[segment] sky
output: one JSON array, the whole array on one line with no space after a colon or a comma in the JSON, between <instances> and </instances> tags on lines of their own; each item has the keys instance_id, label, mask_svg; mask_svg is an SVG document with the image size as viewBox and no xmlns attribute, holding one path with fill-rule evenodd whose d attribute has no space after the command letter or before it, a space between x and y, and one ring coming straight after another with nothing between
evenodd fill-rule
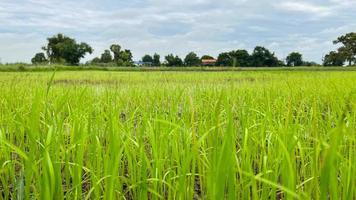
<instances>
[{"instance_id":1,"label":"sky","mask_svg":"<svg viewBox=\"0 0 356 200\"><path fill-rule=\"evenodd\" d=\"M34 54L41 51L41 47L46 44L46 38L58 33L73 37L79 42L86 42L94 48L94 53L82 60L85 61L99 55L113 43L119 43L123 48L132 50L135 60L139 60L144 54L152 54L156 52L163 56L172 53L183 57L192 50L199 55L209 54L215 57L221 52L240 49L247 49L250 53L255 46L265 46L275 53L280 59L284 59L290 52L298 51L303 54L304 60L321 62L323 55L337 48L332 41L342 34L356 31L356 0L211 0L75 0L0 0L0 58L2 63L9 62L29 62Z\"/></svg>"}]
</instances>

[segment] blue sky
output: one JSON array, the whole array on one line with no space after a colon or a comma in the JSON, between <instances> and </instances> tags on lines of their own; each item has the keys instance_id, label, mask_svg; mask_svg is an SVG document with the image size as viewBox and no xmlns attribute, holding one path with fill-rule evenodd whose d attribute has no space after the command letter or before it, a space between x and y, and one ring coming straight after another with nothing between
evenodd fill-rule
<instances>
[{"instance_id":1,"label":"blue sky","mask_svg":"<svg viewBox=\"0 0 356 200\"><path fill-rule=\"evenodd\" d=\"M182 56L191 51L196 51L199 55L208 54L215 56L220 52L244 48L250 51L259 44L275 52L279 58L284 59L291 51L299 51L303 53L305 60L321 61L323 55L336 48L332 43L335 38L344 33L356 31L356 0L221 0L217 1L213 0L83 0L79 1L67 0L0 0L0 57L2 62L14 62L18 61L29 62L31 58L46 42L46 38L59 32L88 43L95 49L93 55L87 56L85 60L90 59L100 54L113 43L118 43L125 48L131 49L136 60L140 59L146 53L152 54L156 52L162 55L173 53Z\"/></svg>"}]
</instances>

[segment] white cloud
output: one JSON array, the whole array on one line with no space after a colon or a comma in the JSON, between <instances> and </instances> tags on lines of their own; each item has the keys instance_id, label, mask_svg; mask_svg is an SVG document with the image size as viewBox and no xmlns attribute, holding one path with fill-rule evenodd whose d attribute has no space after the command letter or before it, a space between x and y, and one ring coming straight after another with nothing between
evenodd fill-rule
<instances>
[{"instance_id":1,"label":"white cloud","mask_svg":"<svg viewBox=\"0 0 356 200\"><path fill-rule=\"evenodd\" d=\"M332 14L332 9L329 7L317 5L308 2L290 1L286 1L275 4L275 6L278 8L287 11L291 11L305 13L311 14L315 16L327 16L331 14Z\"/></svg>"},{"instance_id":2,"label":"white cloud","mask_svg":"<svg viewBox=\"0 0 356 200\"><path fill-rule=\"evenodd\" d=\"M157 52L162 54L175 53L182 56L189 51L196 51L200 54L211 54L215 57L219 52L241 48L252 50L255 45L263 45L270 48L281 57L294 50L305 51L306 57L319 62L322 52L326 49L334 48L330 40L347 31L355 30L354 20L356 16L351 5L355 5L355 0L306 0L302 1L278 0L273 1L263 0L256 1L248 0L222 0L218 2L211 0L125 0L120 1L110 0L84 0L80 1L60 0L0 0L0 55L3 61L29 61L34 53L40 50L47 37L59 32L75 37L79 41L86 41L95 48L95 55L88 56L88 59L98 55L112 43L119 43L124 47L132 50L136 59L140 58L143 54Z\"/></svg>"}]
</instances>

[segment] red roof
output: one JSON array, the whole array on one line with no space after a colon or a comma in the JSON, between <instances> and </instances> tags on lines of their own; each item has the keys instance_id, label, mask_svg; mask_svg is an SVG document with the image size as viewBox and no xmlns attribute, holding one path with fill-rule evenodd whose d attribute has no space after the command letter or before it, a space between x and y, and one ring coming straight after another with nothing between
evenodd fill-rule
<instances>
[{"instance_id":1,"label":"red roof","mask_svg":"<svg viewBox=\"0 0 356 200\"><path fill-rule=\"evenodd\" d=\"M215 63L218 61L216 59L203 59L202 62L203 64L206 63L208 64Z\"/></svg>"}]
</instances>

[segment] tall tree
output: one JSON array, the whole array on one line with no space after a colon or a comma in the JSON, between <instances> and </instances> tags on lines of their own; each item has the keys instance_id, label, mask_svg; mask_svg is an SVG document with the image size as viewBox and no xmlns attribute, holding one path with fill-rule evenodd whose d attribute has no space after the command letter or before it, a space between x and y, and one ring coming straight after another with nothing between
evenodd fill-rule
<instances>
[{"instance_id":1,"label":"tall tree","mask_svg":"<svg viewBox=\"0 0 356 200\"><path fill-rule=\"evenodd\" d=\"M123 65L126 66L131 66L133 62L133 56L131 50L125 49L125 50L120 52L120 58L123 62Z\"/></svg>"},{"instance_id":2,"label":"tall tree","mask_svg":"<svg viewBox=\"0 0 356 200\"><path fill-rule=\"evenodd\" d=\"M252 66L259 67L263 67L268 66L266 67L278 66L279 62L277 57L267 49L265 47L257 46L254 50L251 56L251 62Z\"/></svg>"},{"instance_id":3,"label":"tall tree","mask_svg":"<svg viewBox=\"0 0 356 200\"><path fill-rule=\"evenodd\" d=\"M201 64L201 60L197 55L197 54L193 52L189 52L191 53L187 54L184 60L185 65L188 66L200 66Z\"/></svg>"},{"instance_id":4,"label":"tall tree","mask_svg":"<svg viewBox=\"0 0 356 200\"><path fill-rule=\"evenodd\" d=\"M153 66L161 66L160 57L160 55L156 53L155 53L153 57Z\"/></svg>"},{"instance_id":5,"label":"tall tree","mask_svg":"<svg viewBox=\"0 0 356 200\"><path fill-rule=\"evenodd\" d=\"M109 63L113 61L113 60L110 50L105 50L103 54L102 54L100 59L101 63Z\"/></svg>"},{"instance_id":6,"label":"tall tree","mask_svg":"<svg viewBox=\"0 0 356 200\"><path fill-rule=\"evenodd\" d=\"M235 50L237 51L232 51L230 52L230 56L232 59L232 66L237 67L235 66L242 67L246 67L250 65L250 57L249 53L245 50Z\"/></svg>"},{"instance_id":7,"label":"tall tree","mask_svg":"<svg viewBox=\"0 0 356 200\"><path fill-rule=\"evenodd\" d=\"M232 66L233 64L233 60L229 52L222 52L224 53L220 53L218 56L216 65L219 66Z\"/></svg>"},{"instance_id":8,"label":"tall tree","mask_svg":"<svg viewBox=\"0 0 356 200\"><path fill-rule=\"evenodd\" d=\"M301 54L297 52L293 52L289 54L286 58L287 66L302 66L303 64L302 54Z\"/></svg>"},{"instance_id":9,"label":"tall tree","mask_svg":"<svg viewBox=\"0 0 356 200\"><path fill-rule=\"evenodd\" d=\"M48 62L48 61L44 53L37 53L31 60L32 63L35 64L47 64Z\"/></svg>"},{"instance_id":10,"label":"tall tree","mask_svg":"<svg viewBox=\"0 0 356 200\"><path fill-rule=\"evenodd\" d=\"M149 63L153 64L151 63L153 63L153 59L152 56L148 55L146 55L142 57L142 62Z\"/></svg>"},{"instance_id":11,"label":"tall tree","mask_svg":"<svg viewBox=\"0 0 356 200\"><path fill-rule=\"evenodd\" d=\"M183 63L182 59L177 56L172 55L174 54L170 54L165 57L167 67L168 66L182 66L183 64Z\"/></svg>"},{"instance_id":12,"label":"tall tree","mask_svg":"<svg viewBox=\"0 0 356 200\"><path fill-rule=\"evenodd\" d=\"M114 61L117 63L118 62L120 58L121 46L117 44L113 44L110 46L110 50L113 52L114 56Z\"/></svg>"},{"instance_id":13,"label":"tall tree","mask_svg":"<svg viewBox=\"0 0 356 200\"><path fill-rule=\"evenodd\" d=\"M339 48L339 53L342 54L349 63L349 67L350 65L351 67L352 63L356 64L356 32L350 32L352 33L348 33L342 36L341 36L334 41L334 44L342 44L343 46Z\"/></svg>"},{"instance_id":14,"label":"tall tree","mask_svg":"<svg viewBox=\"0 0 356 200\"><path fill-rule=\"evenodd\" d=\"M232 67L240 66L238 67L245 66L250 66L250 56L248 52L245 50L241 49L234 51L226 52L219 54L217 61L217 65L220 66L234 66Z\"/></svg>"},{"instance_id":15,"label":"tall tree","mask_svg":"<svg viewBox=\"0 0 356 200\"><path fill-rule=\"evenodd\" d=\"M340 53L335 51L331 51L329 54L325 55L325 56L323 60L323 65L326 66L343 66L345 62L345 58L343 54Z\"/></svg>"},{"instance_id":16,"label":"tall tree","mask_svg":"<svg viewBox=\"0 0 356 200\"><path fill-rule=\"evenodd\" d=\"M60 63L62 62L73 65L78 65L80 61L80 59L84 57L87 53L92 54L93 50L89 45L85 43L81 43L79 44L73 39L62 34L58 34L54 36L47 39L48 40L48 44L42 49L46 51L46 52L49 59L51 63Z\"/></svg>"}]
</instances>

